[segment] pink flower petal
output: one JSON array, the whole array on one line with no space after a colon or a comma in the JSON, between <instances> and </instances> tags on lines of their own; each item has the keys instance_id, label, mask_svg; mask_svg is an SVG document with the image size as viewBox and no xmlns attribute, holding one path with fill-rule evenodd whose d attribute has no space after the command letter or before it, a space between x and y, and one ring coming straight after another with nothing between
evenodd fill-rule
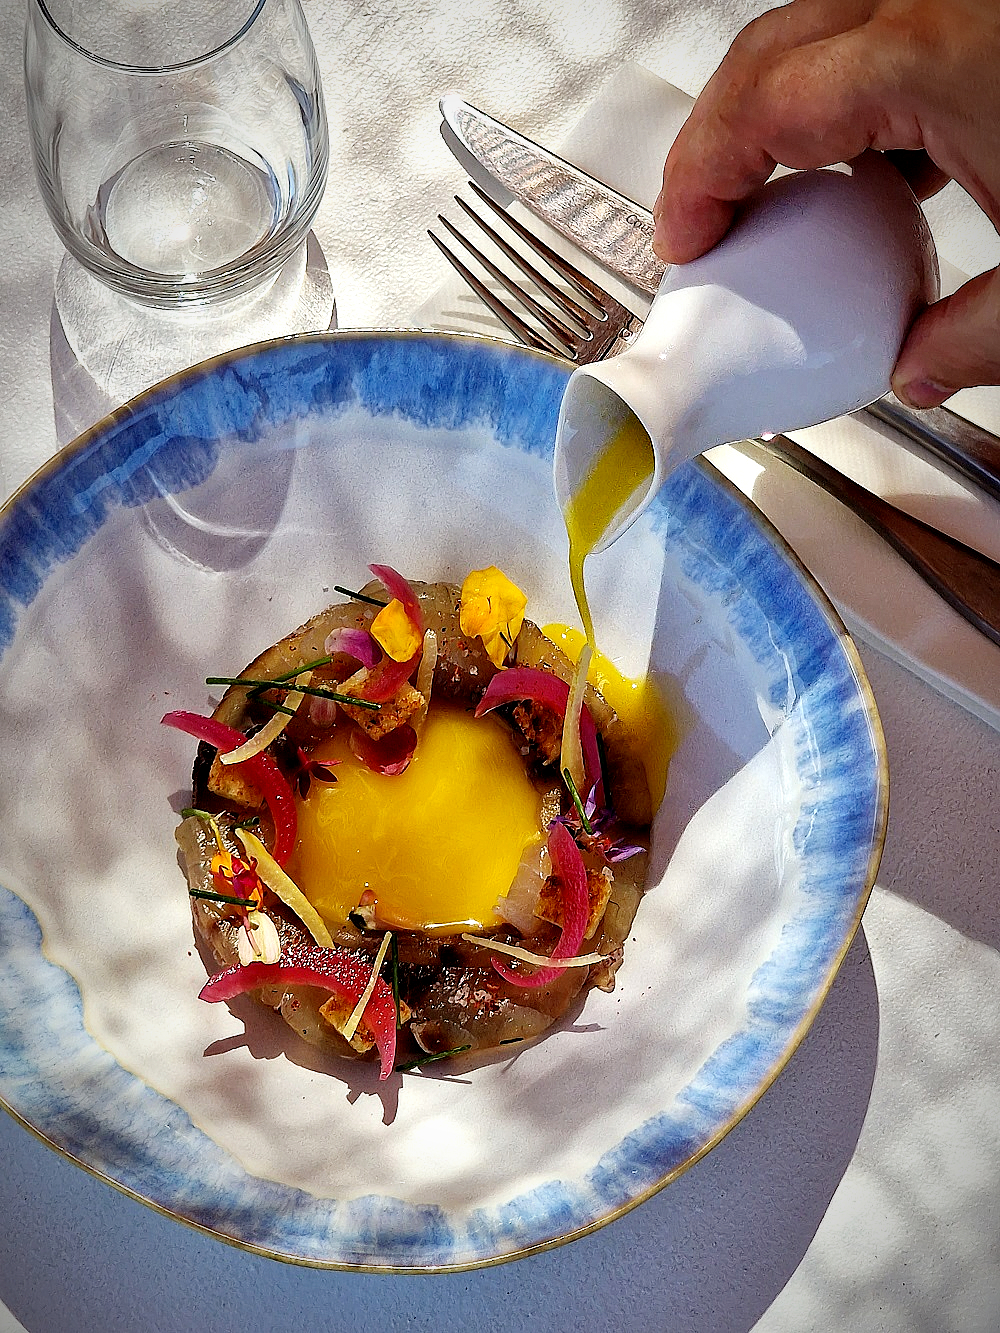
<instances>
[{"instance_id":1,"label":"pink flower petal","mask_svg":"<svg viewBox=\"0 0 1000 1333\"><path fill-rule=\"evenodd\" d=\"M330 632L325 641L325 652L329 655L343 654L353 658L369 669L375 666L382 656L381 650L369 631L349 628L338 628Z\"/></svg>"},{"instance_id":2,"label":"pink flower petal","mask_svg":"<svg viewBox=\"0 0 1000 1333\"><path fill-rule=\"evenodd\" d=\"M414 753L417 742L416 731L410 726L405 724L396 728L377 741L360 729L353 730L350 737L350 748L360 762L373 771L392 776L398 775L406 769Z\"/></svg>"}]
</instances>

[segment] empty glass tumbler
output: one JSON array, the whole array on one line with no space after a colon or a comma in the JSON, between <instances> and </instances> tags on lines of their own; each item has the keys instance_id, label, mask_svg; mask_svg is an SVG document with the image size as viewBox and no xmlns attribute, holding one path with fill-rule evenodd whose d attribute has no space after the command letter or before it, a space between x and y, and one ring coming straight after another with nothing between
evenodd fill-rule
<instances>
[{"instance_id":1,"label":"empty glass tumbler","mask_svg":"<svg viewBox=\"0 0 1000 1333\"><path fill-rule=\"evenodd\" d=\"M30 0L25 45L26 92L36 171L48 212L67 250L110 288L153 305L176 307L248 291L277 270L305 238L323 194L328 164L328 132L315 52L298 0Z\"/></svg>"}]
</instances>

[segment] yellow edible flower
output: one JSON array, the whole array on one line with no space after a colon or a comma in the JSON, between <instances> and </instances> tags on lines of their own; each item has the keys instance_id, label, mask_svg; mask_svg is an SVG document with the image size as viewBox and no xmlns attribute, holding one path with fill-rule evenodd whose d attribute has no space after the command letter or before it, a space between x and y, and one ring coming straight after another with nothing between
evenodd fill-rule
<instances>
[{"instance_id":1,"label":"yellow edible flower","mask_svg":"<svg viewBox=\"0 0 1000 1333\"><path fill-rule=\"evenodd\" d=\"M508 651L521 629L527 598L515 584L497 567L491 566L485 569L470 572L463 583L461 593L460 623L463 634L480 637L492 662L497 666L502 666Z\"/></svg>"},{"instance_id":2,"label":"yellow edible flower","mask_svg":"<svg viewBox=\"0 0 1000 1333\"><path fill-rule=\"evenodd\" d=\"M402 604L398 599L393 599L377 614L370 627L371 634L389 657L398 662L408 661L421 649L422 639Z\"/></svg>"}]
</instances>

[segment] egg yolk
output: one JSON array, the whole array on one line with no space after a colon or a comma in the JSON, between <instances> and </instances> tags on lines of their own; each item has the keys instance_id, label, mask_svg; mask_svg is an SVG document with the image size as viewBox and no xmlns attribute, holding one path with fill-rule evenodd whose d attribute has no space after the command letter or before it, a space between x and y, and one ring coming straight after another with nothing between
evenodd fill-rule
<instances>
[{"instance_id":1,"label":"egg yolk","mask_svg":"<svg viewBox=\"0 0 1000 1333\"><path fill-rule=\"evenodd\" d=\"M331 928L343 923L369 889L376 899L376 919L381 926L440 934L486 929L496 924L495 902L509 890L525 848L541 840L541 798L529 778L508 726L489 715L478 719L458 707L436 702L428 714L413 758L403 773L392 777L370 771L355 758L339 728L313 751L314 760L335 765L336 783L312 782L307 797L298 800L299 835L292 873L297 883Z\"/></svg>"}]
</instances>

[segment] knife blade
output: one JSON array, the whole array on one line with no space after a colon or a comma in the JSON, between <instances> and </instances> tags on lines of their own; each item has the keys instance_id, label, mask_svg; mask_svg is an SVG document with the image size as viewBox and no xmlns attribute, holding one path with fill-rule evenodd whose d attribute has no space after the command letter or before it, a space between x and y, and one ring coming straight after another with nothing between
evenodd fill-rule
<instances>
[{"instance_id":1,"label":"knife blade","mask_svg":"<svg viewBox=\"0 0 1000 1333\"><path fill-rule=\"evenodd\" d=\"M499 184L541 220L611 272L647 296L654 296L665 268L650 248L654 226L651 212L555 154L468 103L461 95L453 92L440 100L441 114L455 139ZM890 426L923 451L933 455L1000 502L1000 437L944 407L924 411L911 408L889 393L858 414Z\"/></svg>"},{"instance_id":2,"label":"knife blade","mask_svg":"<svg viewBox=\"0 0 1000 1333\"><path fill-rule=\"evenodd\" d=\"M666 266L654 254L651 247L654 226L651 212L556 155L470 105L457 93L441 98L440 107L445 122L460 143L508 192L527 206L536 216L646 295L655 295Z\"/></svg>"}]
</instances>

